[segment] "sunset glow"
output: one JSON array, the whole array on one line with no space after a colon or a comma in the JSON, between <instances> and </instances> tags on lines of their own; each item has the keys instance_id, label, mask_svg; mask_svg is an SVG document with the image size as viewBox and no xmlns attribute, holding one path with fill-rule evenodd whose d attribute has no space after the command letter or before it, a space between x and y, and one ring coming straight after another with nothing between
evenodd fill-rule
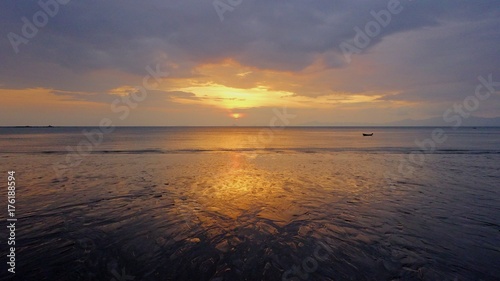
<instances>
[{"instance_id":1,"label":"sunset glow","mask_svg":"<svg viewBox=\"0 0 500 281\"><path fill-rule=\"evenodd\" d=\"M220 0L204 1L118 1L33 0L29 1L0 1L0 161L7 228L4 233L8 269L3 274L11 280L188 280L500 280L499 192L500 166L500 1L458 1L368 0L266 1Z\"/></svg>"},{"instance_id":2,"label":"sunset glow","mask_svg":"<svg viewBox=\"0 0 500 281\"><path fill-rule=\"evenodd\" d=\"M285 108L297 115L290 125L316 124L331 125L349 124L366 125L386 125L406 120L441 119L443 114L453 104L474 93L480 76L493 75L491 81L497 81L498 64L495 40L498 36L498 18L494 12L499 7L492 2L471 10L467 3L448 4L453 11L447 15L444 8L438 12L429 5L416 1L408 1L390 17L390 23L380 25L380 32L361 34L369 24L379 24L373 15L387 8L387 1L371 1L369 5L345 4L340 7L327 1L312 4L282 2L271 4L246 3L227 13L223 23L210 3L196 6L189 2L174 4L164 1L130 5L127 9L113 0L98 14L91 5L68 4L58 10L65 22L65 28L61 29L57 19L41 28L35 37L11 42L12 34L24 37L21 18L25 17L31 20L29 4L16 8L6 2L3 11L14 16L1 18L5 44L0 45L0 92L3 98L0 125L97 125L103 117L123 117L119 125L185 126L231 126L227 118L238 120L240 126L268 125L275 108ZM491 98L470 115L485 118L498 118L499 99ZM192 14L203 15L201 21L193 23ZM108 23L111 13L114 23L89 26L89 23ZM145 20L139 24L127 19L138 17ZM14 114L28 107L22 114ZM81 14L89 15L84 21Z\"/></svg>"},{"instance_id":3,"label":"sunset glow","mask_svg":"<svg viewBox=\"0 0 500 281\"><path fill-rule=\"evenodd\" d=\"M198 99L195 100L191 99L175 98L174 101L181 103L196 103L215 106L228 109L241 108L248 108L264 106L273 106L285 103L292 103L292 102L282 98L292 96L292 93L283 91L274 91L262 86L246 89L225 86L219 84L210 83L203 85L191 86L175 90L194 93Z\"/></svg>"}]
</instances>

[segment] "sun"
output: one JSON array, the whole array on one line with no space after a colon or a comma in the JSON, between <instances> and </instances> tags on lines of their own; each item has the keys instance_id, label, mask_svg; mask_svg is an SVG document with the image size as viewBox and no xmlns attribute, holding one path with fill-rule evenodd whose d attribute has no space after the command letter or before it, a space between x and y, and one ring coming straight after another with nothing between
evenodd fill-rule
<instances>
[{"instance_id":1,"label":"sun","mask_svg":"<svg viewBox=\"0 0 500 281\"><path fill-rule=\"evenodd\" d=\"M235 119L238 119L242 117L242 114L238 113L232 113L231 116L232 117Z\"/></svg>"}]
</instances>

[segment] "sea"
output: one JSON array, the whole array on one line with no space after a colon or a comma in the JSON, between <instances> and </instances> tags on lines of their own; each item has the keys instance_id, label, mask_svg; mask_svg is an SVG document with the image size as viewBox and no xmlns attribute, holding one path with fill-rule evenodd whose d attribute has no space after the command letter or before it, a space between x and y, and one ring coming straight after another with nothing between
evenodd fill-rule
<instances>
[{"instance_id":1,"label":"sea","mask_svg":"<svg viewBox=\"0 0 500 281\"><path fill-rule=\"evenodd\" d=\"M500 280L500 128L364 127L229 127L6 127L0 128L0 218L3 223L1 234L0 280L98 280L109 281L138 280L405 280ZM15 194L7 192L15 184Z\"/></svg>"}]
</instances>

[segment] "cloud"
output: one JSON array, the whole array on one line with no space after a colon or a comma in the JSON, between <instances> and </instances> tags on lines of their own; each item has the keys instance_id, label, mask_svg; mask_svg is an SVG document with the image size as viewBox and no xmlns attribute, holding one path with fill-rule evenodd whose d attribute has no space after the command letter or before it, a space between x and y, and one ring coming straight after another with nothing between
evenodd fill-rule
<instances>
[{"instance_id":1,"label":"cloud","mask_svg":"<svg viewBox=\"0 0 500 281\"><path fill-rule=\"evenodd\" d=\"M160 63L162 69L171 73L159 92L151 92L150 104L160 101L175 104L176 100L204 101L200 94L174 92L198 83L213 83L230 88L251 89L262 87L274 91L291 93L290 96L314 99L353 97L375 97L379 101L393 101L415 103L452 101L467 94L475 84L477 75L499 74L500 59L497 48L500 41L500 7L496 1L401 1L402 13L392 16L391 20L360 54L353 54L351 64L346 61L339 47L342 42L351 42L355 35L354 27L362 28L374 19L370 12L386 9L389 0L319 0L314 2L299 0L245 0L232 11L226 12L221 23L211 0L193 0L173 1L147 0L71 1L66 5L61 5L58 12L28 43L19 45L20 52L15 54L7 36L12 31L22 36L23 17L30 19L40 8L37 0L17 1L0 1L0 85L5 89L21 89L38 88L53 89L55 94L76 100L104 103L115 97L110 92L125 85L141 85L146 66ZM226 100L230 97L212 97L213 102Z\"/></svg>"},{"instance_id":2,"label":"cloud","mask_svg":"<svg viewBox=\"0 0 500 281\"><path fill-rule=\"evenodd\" d=\"M226 21L220 22L211 1L186 0L177 2L167 1L73 1L61 7L59 12L27 46L21 46L22 53L30 53L32 59L58 64L74 71L87 71L99 69L115 68L140 75L144 66L150 63L162 54L168 54L173 63L184 64L197 64L232 57L246 65L270 69L296 71L304 68L311 64L314 55L338 50L339 43L354 37L353 27L358 26L363 27L368 21L373 20L370 11L378 11L386 8L388 1L339 1L323 0L312 3L300 0L282 1L245 1L226 17ZM438 24L440 20L474 20L498 14L498 5L490 1L478 1L473 4L469 3L418 1L411 3L404 1L401 5L405 7L404 14L399 17L395 14L393 21L375 41L379 41L392 34ZM14 31L20 32L22 16L29 18L39 9L36 1L2 1L2 20L2 34ZM8 40L2 40L3 58L12 57ZM18 59L27 58L21 54Z\"/></svg>"}]
</instances>

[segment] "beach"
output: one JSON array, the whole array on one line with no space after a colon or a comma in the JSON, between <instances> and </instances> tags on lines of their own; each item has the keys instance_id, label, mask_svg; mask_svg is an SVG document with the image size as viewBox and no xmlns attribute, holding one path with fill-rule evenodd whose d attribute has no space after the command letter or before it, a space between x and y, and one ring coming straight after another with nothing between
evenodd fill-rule
<instances>
[{"instance_id":1,"label":"beach","mask_svg":"<svg viewBox=\"0 0 500 281\"><path fill-rule=\"evenodd\" d=\"M500 278L500 271L497 265L500 260L500 193L498 186L500 175L500 128L474 128L445 129L448 139L431 151L423 151L414 142L430 138L434 128L289 128L263 135L267 127L237 128L131 128L118 128L85 153L74 155L79 142L86 139L81 128L0 128L0 172L15 170L17 183L16 264L18 280L171 280L494 280ZM420 150L418 161L408 156ZM65 166L63 171L55 172L58 163ZM362 137L364 132L374 133L373 137ZM402 173L401 164L412 171Z\"/></svg>"}]
</instances>

